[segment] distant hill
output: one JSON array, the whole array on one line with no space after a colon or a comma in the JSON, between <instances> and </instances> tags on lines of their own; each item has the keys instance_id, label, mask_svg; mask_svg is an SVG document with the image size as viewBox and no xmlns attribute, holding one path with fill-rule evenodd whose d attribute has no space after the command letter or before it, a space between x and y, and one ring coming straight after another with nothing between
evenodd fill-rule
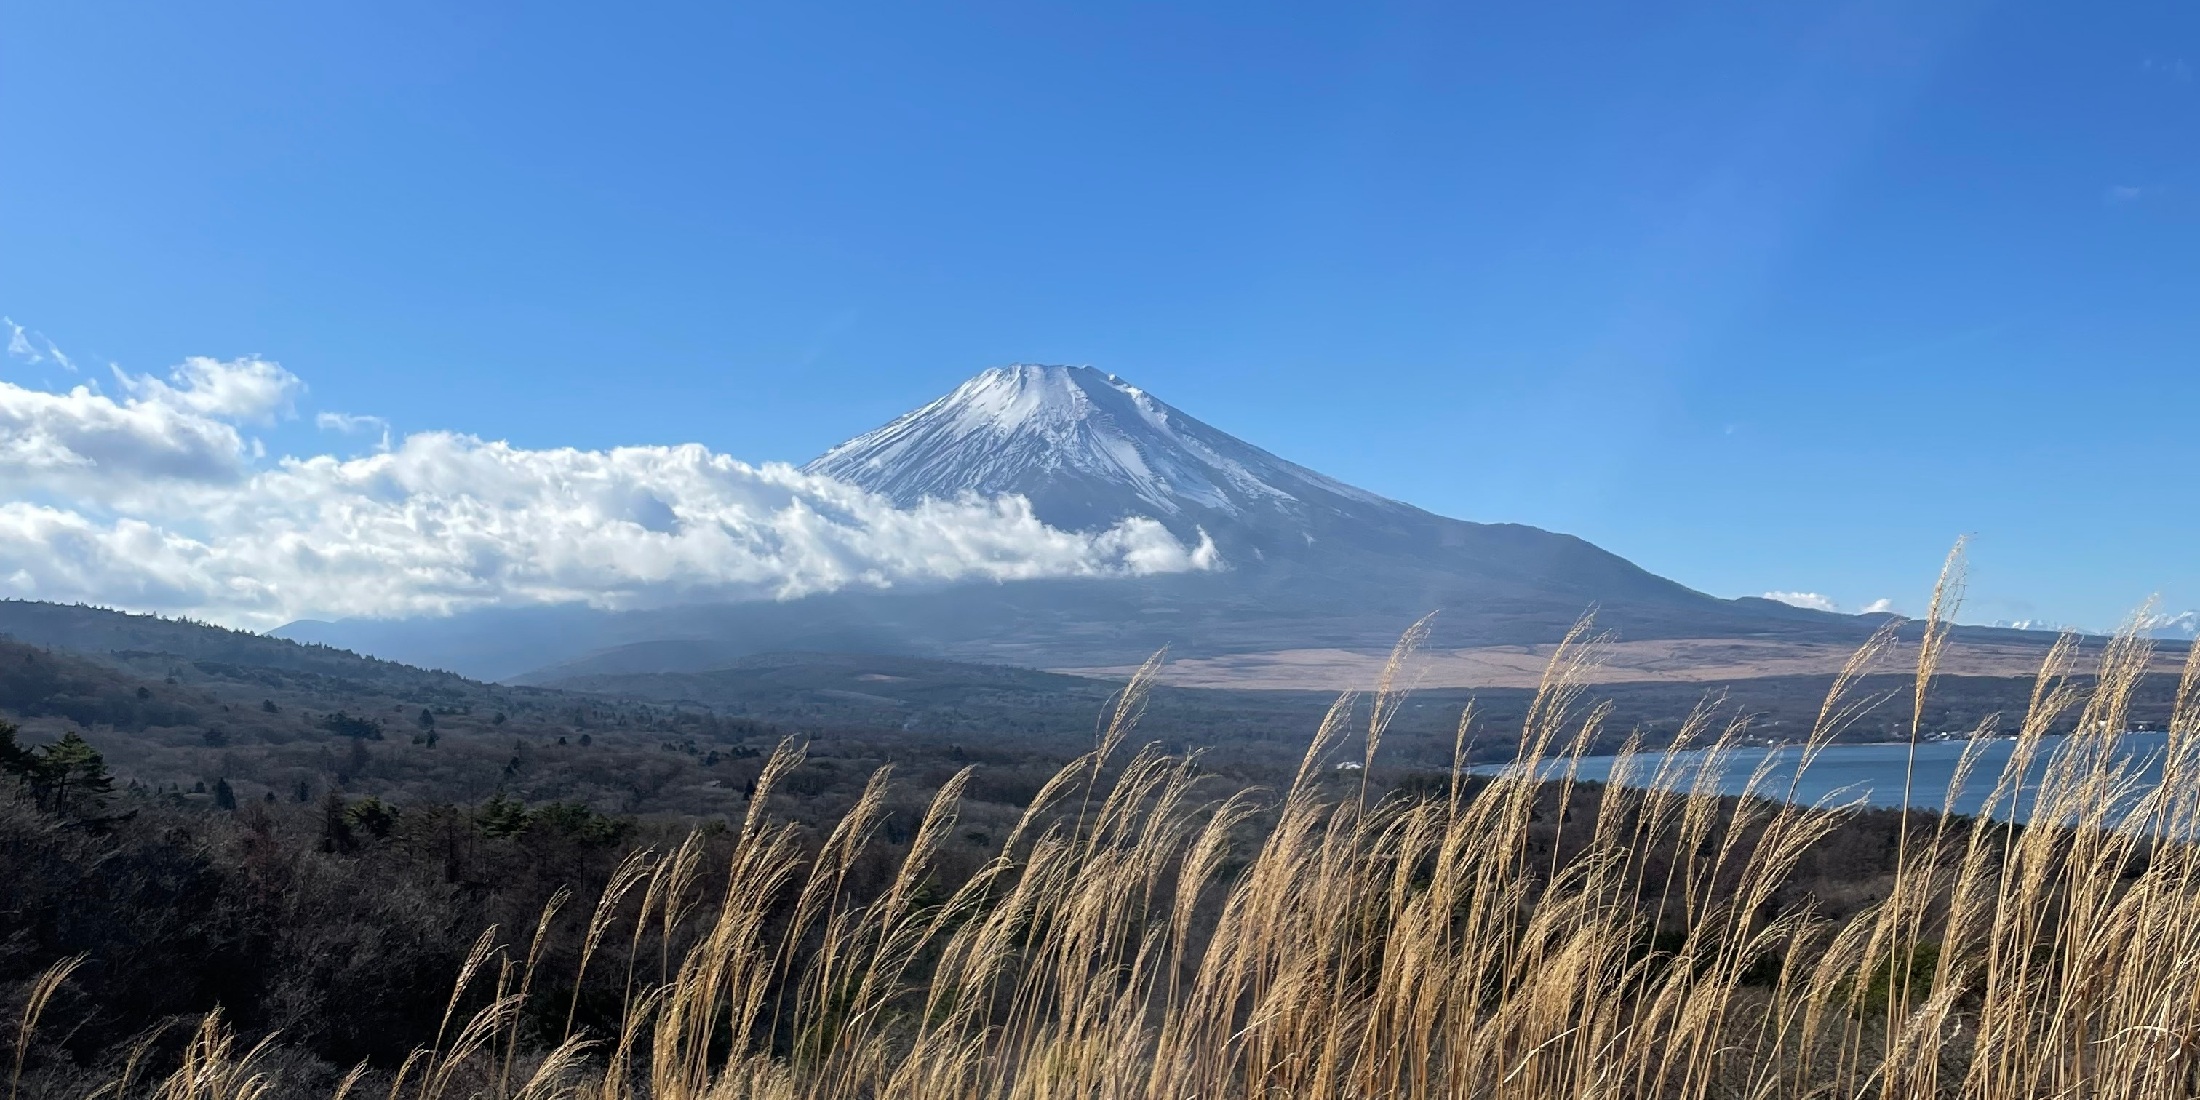
<instances>
[{"instance_id":1,"label":"distant hill","mask_svg":"<svg viewBox=\"0 0 2200 1100\"><path fill-rule=\"evenodd\" d=\"M335 790L409 802L474 802L503 790L526 800L579 800L606 812L725 812L738 810L743 763L794 731L764 723L621 698L485 683L350 653L191 622L80 606L0 601L0 718L19 724L32 744L80 729L121 780L203 801L221 780L240 798L302 801Z\"/></svg>"},{"instance_id":2,"label":"distant hill","mask_svg":"<svg viewBox=\"0 0 2200 1100\"><path fill-rule=\"evenodd\" d=\"M188 619L129 613L100 607L21 600L0 600L0 637L36 646L105 655L152 654L369 681L396 681L424 688L449 688L463 681L456 673L420 668L327 645L237 630Z\"/></svg>"}]
</instances>

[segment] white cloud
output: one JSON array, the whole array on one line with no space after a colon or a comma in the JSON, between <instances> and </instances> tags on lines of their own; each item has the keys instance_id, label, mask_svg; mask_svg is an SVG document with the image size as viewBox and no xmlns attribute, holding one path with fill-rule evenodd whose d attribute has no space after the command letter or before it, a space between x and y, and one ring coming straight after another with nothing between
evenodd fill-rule
<instances>
[{"instance_id":1,"label":"white cloud","mask_svg":"<svg viewBox=\"0 0 2200 1100\"><path fill-rule=\"evenodd\" d=\"M221 361L206 357L190 357L172 371L168 382L151 376L133 376L116 369L117 382L138 401L172 405L214 420L264 422L292 414L296 400L305 390L302 381L276 363L252 357Z\"/></svg>"},{"instance_id":2,"label":"white cloud","mask_svg":"<svg viewBox=\"0 0 2200 1100\"><path fill-rule=\"evenodd\" d=\"M59 393L0 382L0 476L33 487L42 479L65 491L98 497L143 488L145 481L171 479L225 481L243 477L258 447L238 430L234 420L266 420L286 410L304 385L278 365L260 360L191 359L165 379L116 372L118 383L128 396L118 401L87 384Z\"/></svg>"},{"instance_id":3,"label":"white cloud","mask_svg":"<svg viewBox=\"0 0 2200 1100\"><path fill-rule=\"evenodd\" d=\"M1787 604L1795 607L1832 613L1847 613L1834 599L1819 593L1804 591L1773 591L1763 593L1763 598ZM1854 614L1900 614L1890 598L1881 598L1873 600L1854 612Z\"/></svg>"},{"instance_id":4,"label":"white cloud","mask_svg":"<svg viewBox=\"0 0 2200 1100\"><path fill-rule=\"evenodd\" d=\"M2111 205L2120 205L2136 202L2148 194L2149 189L2143 186L2118 184L2110 186L2104 190L2103 201Z\"/></svg>"},{"instance_id":5,"label":"white cloud","mask_svg":"<svg viewBox=\"0 0 2200 1100\"><path fill-rule=\"evenodd\" d=\"M89 602L196 615L245 626L268 626L299 617L435 615L480 606L575 602L620 608L688 598L794 597L852 586L880 587L926 581L1137 575L1219 566L1211 541L1188 547L1156 522L1135 519L1098 534L1069 533L1040 523L1022 498L931 502L907 510L853 486L779 464L752 466L699 446L527 450L454 433L424 431L363 457L308 456L264 462L237 425L288 415L306 387L272 361L189 359L165 380L118 373L122 401L83 385L61 394L0 383L0 476L26 489L0 504L0 592L17 597ZM333 413L314 418L323 427L372 427L378 419Z\"/></svg>"},{"instance_id":6,"label":"white cloud","mask_svg":"<svg viewBox=\"0 0 2200 1100\"><path fill-rule=\"evenodd\" d=\"M1839 610L1834 601L1827 597L1813 592L1786 591L1763 592L1763 598L1801 608L1830 612L1835 612Z\"/></svg>"}]
</instances>

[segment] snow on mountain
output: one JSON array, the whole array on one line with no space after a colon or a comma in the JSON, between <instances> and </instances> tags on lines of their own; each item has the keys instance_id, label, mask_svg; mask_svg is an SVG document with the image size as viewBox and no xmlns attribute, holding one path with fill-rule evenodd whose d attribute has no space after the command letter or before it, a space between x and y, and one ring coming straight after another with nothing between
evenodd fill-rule
<instances>
[{"instance_id":1,"label":"snow on mountain","mask_svg":"<svg viewBox=\"0 0 2200 1100\"><path fill-rule=\"evenodd\" d=\"M2153 638L2161 640L2188 641L2200 640L2200 610L2189 610L2175 614L2158 614L2148 617L2141 625L2143 631Z\"/></svg>"},{"instance_id":2,"label":"snow on mountain","mask_svg":"<svg viewBox=\"0 0 2200 1100\"><path fill-rule=\"evenodd\" d=\"M2200 640L2200 610L2189 610L2179 613L2156 613L2140 619L2136 624L2137 632L2142 636L2157 640L2186 642ZM1996 620L1986 625L1999 628L2106 636L2117 633L2131 624L2113 624L2108 627L2090 627L2038 619Z\"/></svg>"},{"instance_id":3,"label":"snow on mountain","mask_svg":"<svg viewBox=\"0 0 2200 1100\"><path fill-rule=\"evenodd\" d=\"M945 396L829 451L804 469L864 486L906 505L925 498L1018 493L1031 498L1040 518L1060 526L1091 529L1139 513L1163 520L1242 519L1261 513L1304 514L1308 509L1402 508L1406 507L1298 466L1202 423L1114 375L1083 366L1017 365L983 371Z\"/></svg>"},{"instance_id":4,"label":"snow on mountain","mask_svg":"<svg viewBox=\"0 0 2200 1100\"><path fill-rule=\"evenodd\" d=\"M1992 628L2039 632L2091 634L2099 632L2068 624L2041 619L2020 619L2016 620L1998 619L1985 624Z\"/></svg>"}]
</instances>

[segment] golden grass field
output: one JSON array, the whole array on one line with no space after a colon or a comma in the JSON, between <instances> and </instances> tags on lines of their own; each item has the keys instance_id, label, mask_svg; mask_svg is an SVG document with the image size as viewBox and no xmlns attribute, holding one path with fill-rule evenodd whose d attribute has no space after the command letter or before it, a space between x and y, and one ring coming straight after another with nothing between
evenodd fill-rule
<instances>
[{"instance_id":1,"label":"golden grass field","mask_svg":"<svg viewBox=\"0 0 2200 1100\"><path fill-rule=\"evenodd\" d=\"M629 858L591 916L547 910L535 928L489 929L460 975L442 1032L378 1090L393 1100L735 1100L739 1098L1491 1098L2162 1098L2200 1093L2200 847L2176 841L2200 828L2200 661L2184 664L2164 783L2141 792L2114 747L2133 685L2153 661L2145 643L2123 638L2100 656L2098 691L2074 687L2070 645L2049 654L2017 747L2020 761L2040 754L2050 722L2079 712L2083 751L2055 756L2029 828L1923 813L1904 816L1885 895L1840 922L1775 902L1784 881L1844 811L1657 785L1601 792L1592 812L1568 813L1580 790L1516 777L1374 801L1329 767L1340 747L1376 759L1418 631L1403 642L1358 726L1341 704L1315 734L1296 780L1280 792L1207 792L1194 761L1132 747L1143 672L1088 755L1062 769L982 873L946 895L929 889L928 863L954 828L959 778L939 792L887 889L859 900L841 888L883 815L885 775L810 855L760 810L739 825L722 896L697 900L699 843ZM180 1067L129 1066L99 1096L250 1100L281 1083L264 1052L241 1048L217 1017L205 1020ZM542 944L563 935L586 943L579 966L626 968L631 989L622 1030L523 1042L521 1019L571 1012L540 1000ZM1602 720L1585 687L1601 647L1583 633L1553 652L1517 746L1520 761L1566 761ZM1821 749L1853 712L1856 676L1892 642L1883 636L1849 658L1804 751ZM689 923L702 934L685 957L634 957L642 928ZM1915 654L1921 694L1947 655L1938 613ZM1698 719L1688 737L1716 748L1739 732ZM791 747L772 759L763 787L797 764ZM1530 848L1530 834L1555 829L1564 842ZM1652 939L1652 913L1673 931Z\"/></svg>"}]
</instances>

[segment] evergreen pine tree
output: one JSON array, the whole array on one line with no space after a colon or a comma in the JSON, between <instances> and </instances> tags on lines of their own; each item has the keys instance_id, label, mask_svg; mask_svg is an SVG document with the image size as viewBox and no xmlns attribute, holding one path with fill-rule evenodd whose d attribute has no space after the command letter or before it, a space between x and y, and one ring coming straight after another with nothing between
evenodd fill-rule
<instances>
[{"instance_id":1,"label":"evergreen pine tree","mask_svg":"<svg viewBox=\"0 0 2200 1100\"><path fill-rule=\"evenodd\" d=\"M73 729L55 743L32 750L35 757L32 782L40 804L56 813L89 816L96 814L113 790L113 778L105 769L103 757Z\"/></svg>"}]
</instances>

